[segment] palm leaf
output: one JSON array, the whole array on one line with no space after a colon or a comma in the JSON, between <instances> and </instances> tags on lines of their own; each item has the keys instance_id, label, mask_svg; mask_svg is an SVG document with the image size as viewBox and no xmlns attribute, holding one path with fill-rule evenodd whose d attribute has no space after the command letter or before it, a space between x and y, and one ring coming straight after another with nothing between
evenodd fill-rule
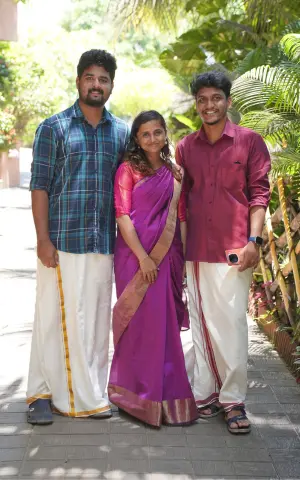
<instances>
[{"instance_id":1,"label":"palm leaf","mask_svg":"<svg viewBox=\"0 0 300 480\"><path fill-rule=\"evenodd\" d=\"M289 60L298 63L300 63L300 34L292 33L284 36L281 41L280 44Z\"/></svg>"},{"instance_id":2,"label":"palm leaf","mask_svg":"<svg viewBox=\"0 0 300 480\"><path fill-rule=\"evenodd\" d=\"M232 93L234 101L243 114L250 110L263 109L264 107L276 109L277 112L294 113L300 114L300 65L286 62L275 67L263 66L250 70L240 77L234 83Z\"/></svg>"},{"instance_id":3,"label":"palm leaf","mask_svg":"<svg viewBox=\"0 0 300 480\"><path fill-rule=\"evenodd\" d=\"M282 35L285 35L291 33L300 33L300 19L298 19L285 26L285 27L282 32Z\"/></svg>"},{"instance_id":4,"label":"palm leaf","mask_svg":"<svg viewBox=\"0 0 300 480\"><path fill-rule=\"evenodd\" d=\"M288 176L290 177L293 188L296 192L297 196L299 200L300 194L300 154L297 150L291 149L287 149L272 154L272 163L271 178L276 179L279 177L284 177Z\"/></svg>"},{"instance_id":5,"label":"palm leaf","mask_svg":"<svg viewBox=\"0 0 300 480\"><path fill-rule=\"evenodd\" d=\"M167 31L171 29L176 32L176 22L178 13L184 9L184 3L180 0L112 0L110 3L109 9L116 17L119 20L127 27L131 25L138 27L142 24L146 23L158 25L163 31Z\"/></svg>"},{"instance_id":6,"label":"palm leaf","mask_svg":"<svg viewBox=\"0 0 300 480\"><path fill-rule=\"evenodd\" d=\"M266 46L262 46L258 47L247 54L244 58L239 64L236 70L236 74L241 75L254 68L264 65L268 65L273 66L277 65L284 60L287 60L287 58L282 50L278 44L276 44L271 47Z\"/></svg>"}]
</instances>

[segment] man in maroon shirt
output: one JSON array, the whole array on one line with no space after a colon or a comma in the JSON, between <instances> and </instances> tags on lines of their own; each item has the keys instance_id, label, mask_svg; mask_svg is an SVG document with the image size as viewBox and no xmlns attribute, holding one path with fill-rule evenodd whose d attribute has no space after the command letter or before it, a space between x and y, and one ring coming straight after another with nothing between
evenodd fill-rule
<instances>
[{"instance_id":1,"label":"man in maroon shirt","mask_svg":"<svg viewBox=\"0 0 300 480\"><path fill-rule=\"evenodd\" d=\"M176 160L185 170L185 183L188 211L188 227L186 255L191 324L195 356L194 381L194 393L200 416L209 419L223 410L230 433L248 433L251 429L244 407L247 385L248 332L246 312L252 269L258 262L265 211L269 201L269 190L268 173L270 169L270 157L266 146L259 134L231 123L227 118L227 111L231 104L230 92L232 83L222 72L207 72L196 77L190 87L195 98L197 111L203 123L200 130L185 137L177 146ZM225 251L241 249L237 256L230 257L235 266L229 265Z\"/></svg>"}]
</instances>

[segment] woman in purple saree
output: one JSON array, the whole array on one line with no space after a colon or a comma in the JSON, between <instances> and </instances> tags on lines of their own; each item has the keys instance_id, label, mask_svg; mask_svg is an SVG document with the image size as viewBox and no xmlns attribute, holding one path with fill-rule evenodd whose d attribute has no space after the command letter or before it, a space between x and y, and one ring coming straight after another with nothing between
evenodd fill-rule
<instances>
[{"instance_id":1,"label":"woman in purple saree","mask_svg":"<svg viewBox=\"0 0 300 480\"><path fill-rule=\"evenodd\" d=\"M183 249L186 227L184 197L181 193L182 173L170 160L170 154L164 118L157 112L151 111L141 113L133 122L129 147L126 161L119 167L115 182L115 199L118 233L114 262L117 293L118 300L113 311L113 329L115 349L108 386L109 400L118 407L148 424L158 427L163 423L172 425L189 424L198 418L197 409L186 372L180 336L180 330L184 321L185 307L182 300L182 284L184 264Z\"/></svg>"}]
</instances>

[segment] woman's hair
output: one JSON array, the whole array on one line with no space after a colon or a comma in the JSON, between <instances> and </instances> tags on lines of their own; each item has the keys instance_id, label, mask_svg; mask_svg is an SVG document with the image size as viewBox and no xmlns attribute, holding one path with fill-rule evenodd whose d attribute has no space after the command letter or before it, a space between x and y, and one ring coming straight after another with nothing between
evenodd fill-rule
<instances>
[{"instance_id":1,"label":"woman's hair","mask_svg":"<svg viewBox=\"0 0 300 480\"><path fill-rule=\"evenodd\" d=\"M167 136L167 130L166 122L161 114L154 110L140 112L134 120L132 126L126 153L125 158L132 166L135 170L145 175L151 175L155 173L143 149L137 144L136 139L139 130L142 125L150 121L156 120L159 121ZM166 136L166 143L161 151L161 158L164 163L178 181L181 181L182 175L176 166L171 162L170 140Z\"/></svg>"}]
</instances>

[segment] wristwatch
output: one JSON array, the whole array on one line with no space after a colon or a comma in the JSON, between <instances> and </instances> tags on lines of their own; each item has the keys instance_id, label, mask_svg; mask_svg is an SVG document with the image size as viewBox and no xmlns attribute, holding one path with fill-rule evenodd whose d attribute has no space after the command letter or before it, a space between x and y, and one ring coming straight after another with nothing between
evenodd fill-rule
<instances>
[{"instance_id":1,"label":"wristwatch","mask_svg":"<svg viewBox=\"0 0 300 480\"><path fill-rule=\"evenodd\" d=\"M248 240L250 242L252 242L260 246L263 244L263 238L258 236L250 236Z\"/></svg>"}]
</instances>

